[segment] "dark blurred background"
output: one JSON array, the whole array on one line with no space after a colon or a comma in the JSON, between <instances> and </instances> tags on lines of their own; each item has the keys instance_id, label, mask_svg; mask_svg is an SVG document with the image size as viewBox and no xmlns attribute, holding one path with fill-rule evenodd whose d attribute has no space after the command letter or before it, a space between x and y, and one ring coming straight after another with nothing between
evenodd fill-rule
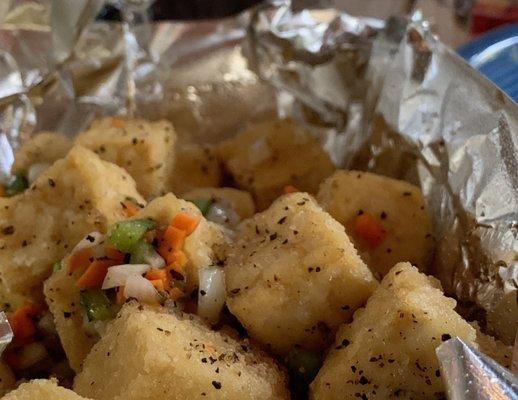
<instances>
[{"instance_id":1,"label":"dark blurred background","mask_svg":"<svg viewBox=\"0 0 518 400\"><path fill-rule=\"evenodd\" d=\"M260 0L227 0L223 1L207 0L156 0L153 5L150 11L150 16L156 20L181 20L194 19L219 18L233 15L262 1ZM114 6L108 6L100 13L99 18L107 20L119 20L119 12Z\"/></svg>"}]
</instances>

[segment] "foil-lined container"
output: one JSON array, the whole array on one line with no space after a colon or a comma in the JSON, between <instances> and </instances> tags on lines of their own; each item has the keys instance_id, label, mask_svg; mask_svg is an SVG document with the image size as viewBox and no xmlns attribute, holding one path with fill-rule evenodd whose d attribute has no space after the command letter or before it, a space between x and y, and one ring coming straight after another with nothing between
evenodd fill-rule
<instances>
[{"instance_id":1,"label":"foil-lined container","mask_svg":"<svg viewBox=\"0 0 518 400\"><path fill-rule=\"evenodd\" d=\"M305 125L320 141L338 167L369 170L409 181L422 187L432 217L437 243L434 274L440 279L447 294L459 300L459 312L507 344L515 342L518 319L518 106L437 39L419 13L382 19L349 15L336 9L294 9L288 0L274 0L237 16L217 21L147 23L145 10L150 1L120 1L124 23L94 22L94 17L103 5L103 0L6 0L0 4L0 178L7 179L15 150L31 136L45 129L72 136L85 129L96 116L123 114L153 119L166 118L173 122L181 140L212 143L232 135L246 123L276 116L290 116Z\"/></svg>"}]
</instances>

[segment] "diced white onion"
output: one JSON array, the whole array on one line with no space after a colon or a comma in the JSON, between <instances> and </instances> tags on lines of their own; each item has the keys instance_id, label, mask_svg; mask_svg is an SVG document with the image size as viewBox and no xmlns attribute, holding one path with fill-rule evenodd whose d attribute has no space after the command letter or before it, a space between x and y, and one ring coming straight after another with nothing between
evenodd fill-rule
<instances>
[{"instance_id":1,"label":"diced white onion","mask_svg":"<svg viewBox=\"0 0 518 400\"><path fill-rule=\"evenodd\" d=\"M71 253L75 253L86 248L90 248L98 246L102 242L104 241L105 237L106 236L97 231L94 231L85 236L72 250Z\"/></svg>"},{"instance_id":2,"label":"diced white onion","mask_svg":"<svg viewBox=\"0 0 518 400\"><path fill-rule=\"evenodd\" d=\"M110 267L103 282L102 287L103 290L121 286L125 286L127 281L129 277L134 276L140 276L151 268L151 266L147 264L123 264Z\"/></svg>"},{"instance_id":3,"label":"diced white onion","mask_svg":"<svg viewBox=\"0 0 518 400\"><path fill-rule=\"evenodd\" d=\"M29 184L31 184L47 169L50 165L47 163L37 163L30 166L27 171L27 177Z\"/></svg>"},{"instance_id":4,"label":"diced white onion","mask_svg":"<svg viewBox=\"0 0 518 400\"><path fill-rule=\"evenodd\" d=\"M148 254L144 257L144 261L151 266L155 268L161 268L165 267L166 264L164 259L154 250Z\"/></svg>"},{"instance_id":5,"label":"diced white onion","mask_svg":"<svg viewBox=\"0 0 518 400\"><path fill-rule=\"evenodd\" d=\"M225 280L224 269L217 267L210 267L199 270L199 277L198 308L198 315L205 319L209 322L213 324L218 322L220 314L224 306L226 298Z\"/></svg>"},{"instance_id":6,"label":"diced white onion","mask_svg":"<svg viewBox=\"0 0 518 400\"><path fill-rule=\"evenodd\" d=\"M225 205L220 202L214 202L210 207L207 213L206 218L211 221L225 226L233 226L240 222L240 218L234 210L230 207Z\"/></svg>"},{"instance_id":7,"label":"diced white onion","mask_svg":"<svg viewBox=\"0 0 518 400\"><path fill-rule=\"evenodd\" d=\"M139 275L131 275L126 281L123 294L126 299L131 298L136 298L139 302L152 303L156 303L158 298L158 293L150 281L146 279Z\"/></svg>"}]
</instances>

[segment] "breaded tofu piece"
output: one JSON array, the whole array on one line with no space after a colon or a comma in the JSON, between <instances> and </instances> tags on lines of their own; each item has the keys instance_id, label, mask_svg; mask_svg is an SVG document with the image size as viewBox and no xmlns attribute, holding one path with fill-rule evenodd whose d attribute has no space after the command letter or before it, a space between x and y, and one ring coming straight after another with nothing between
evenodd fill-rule
<instances>
[{"instance_id":1,"label":"breaded tofu piece","mask_svg":"<svg viewBox=\"0 0 518 400\"><path fill-rule=\"evenodd\" d=\"M354 310L363 305L378 285L376 279L357 253L341 225L319 207L310 195L300 192L283 196L275 201L267 210L242 223L238 230L234 241L226 255L225 267L228 309L240 320L250 336L278 354L285 355L296 345L311 349L323 349L332 339L333 331L341 324L350 319Z\"/></svg>"},{"instance_id":2,"label":"breaded tofu piece","mask_svg":"<svg viewBox=\"0 0 518 400\"><path fill-rule=\"evenodd\" d=\"M59 159L64 157L71 148L73 144L71 139L63 135L50 132L41 132L33 137L22 145L19 150L15 153L14 161L11 170L14 174L20 171L25 171L35 164L50 165Z\"/></svg>"},{"instance_id":3,"label":"breaded tofu piece","mask_svg":"<svg viewBox=\"0 0 518 400\"><path fill-rule=\"evenodd\" d=\"M85 323L86 314L81 304L81 293L79 288L76 283L81 271L77 271L72 274L68 273L66 268L62 267L59 271L55 271L44 283L44 290L45 300L53 317L57 333L71 368L76 372L80 372L84 359L99 338L98 332L87 330Z\"/></svg>"},{"instance_id":4,"label":"breaded tofu piece","mask_svg":"<svg viewBox=\"0 0 518 400\"><path fill-rule=\"evenodd\" d=\"M147 199L161 195L168 191L169 187L167 181L174 166L176 134L170 122L164 120L153 122L141 119L125 119L110 117L94 121L89 129L78 136L76 142L98 154L103 159L114 163L125 169L136 181L138 191Z\"/></svg>"},{"instance_id":5,"label":"breaded tofu piece","mask_svg":"<svg viewBox=\"0 0 518 400\"><path fill-rule=\"evenodd\" d=\"M85 361L83 370L75 377L74 388L79 394L99 400L137 400L152 399L156 400L183 399L251 399L289 399L286 375L273 360L250 347L247 342L239 342L223 334L211 330L194 316L180 315L127 303L117 317L108 327L106 332L92 350Z\"/></svg>"},{"instance_id":6,"label":"breaded tofu piece","mask_svg":"<svg viewBox=\"0 0 518 400\"><path fill-rule=\"evenodd\" d=\"M83 271L76 271L70 274L65 267L54 272L44 285L45 298L50 310L53 315L57 331L71 367L77 372L81 370L82 364L87 354L100 337L97 333L86 329L84 322L86 316L80 301L80 290L76 283ZM177 198L171 193L152 201L133 218L138 219L143 218L150 218L154 220L162 227L166 227L177 213L182 212L202 218L194 232L185 239L184 251L188 259L186 267L186 282L188 290L195 290L198 284L198 273L200 269L214 265L217 259L216 247L223 246L227 239L219 226L204 219L197 208L191 203Z\"/></svg>"},{"instance_id":7,"label":"breaded tofu piece","mask_svg":"<svg viewBox=\"0 0 518 400\"><path fill-rule=\"evenodd\" d=\"M315 400L352 399L360 398L377 399L438 399L445 398L445 388L440 375L439 364L434 350L444 341L456 336L469 343L475 342L476 331L454 311L456 301L444 296L437 280L420 273L416 268L407 263L399 263L386 276L379 287L368 301L366 307L356 312L352 323L341 328L337 335L335 344L328 355L316 378L311 385L311 398Z\"/></svg>"},{"instance_id":8,"label":"breaded tofu piece","mask_svg":"<svg viewBox=\"0 0 518 400\"><path fill-rule=\"evenodd\" d=\"M291 185L304 192L316 193L320 182L334 171L333 164L316 139L307 132L300 126L290 119L285 119L260 123L252 125L236 136L222 143L218 149L218 155L227 172L231 175L237 186L250 192L253 196L259 210L263 210L269 206L273 200L282 194L285 186Z\"/></svg>"},{"instance_id":9,"label":"breaded tofu piece","mask_svg":"<svg viewBox=\"0 0 518 400\"><path fill-rule=\"evenodd\" d=\"M23 383L15 390L7 394L2 400L88 400L78 395L71 390L58 386L55 380L37 379L29 382Z\"/></svg>"},{"instance_id":10,"label":"breaded tofu piece","mask_svg":"<svg viewBox=\"0 0 518 400\"><path fill-rule=\"evenodd\" d=\"M0 276L1 284L6 295L12 293L18 296L31 296L35 288L41 288L41 284L51 273L54 262L60 260L79 240L92 231L105 231L109 225L123 218L127 212L121 204L128 196L134 198L138 201L143 202L135 187L133 179L122 169L113 164L103 161L92 152L80 146L75 146L64 159L59 160L45 171L25 192L12 198L2 199L0 210Z\"/></svg>"},{"instance_id":11,"label":"breaded tofu piece","mask_svg":"<svg viewBox=\"0 0 518 400\"><path fill-rule=\"evenodd\" d=\"M383 276L398 262L407 261L419 268L422 272L426 272L432 260L434 245L434 240L432 236L430 218L426 209L422 193L419 188L406 182L366 172L339 170L323 182L317 196L317 200L321 206L343 225L362 256L371 269ZM381 226L384 232L379 238L370 238L370 234L376 236L376 232L362 231L363 227L357 225L368 219Z\"/></svg>"},{"instance_id":12,"label":"breaded tofu piece","mask_svg":"<svg viewBox=\"0 0 518 400\"><path fill-rule=\"evenodd\" d=\"M255 205L252 197L248 192L233 188L223 187L219 188L211 187L203 188L194 189L188 192L184 193L182 197L187 200L207 200L212 202L225 209L234 211L237 215L239 219L244 219L252 217L255 212Z\"/></svg>"},{"instance_id":13,"label":"breaded tofu piece","mask_svg":"<svg viewBox=\"0 0 518 400\"><path fill-rule=\"evenodd\" d=\"M16 387L16 379L10 367L4 362L0 360L0 396L3 396L10 391Z\"/></svg>"},{"instance_id":14,"label":"breaded tofu piece","mask_svg":"<svg viewBox=\"0 0 518 400\"><path fill-rule=\"evenodd\" d=\"M218 161L211 148L192 143L179 143L175 152L176 162L169 179L169 187L174 194L181 197L187 192L196 188L207 187L216 187L220 185L222 178L222 172Z\"/></svg>"}]
</instances>

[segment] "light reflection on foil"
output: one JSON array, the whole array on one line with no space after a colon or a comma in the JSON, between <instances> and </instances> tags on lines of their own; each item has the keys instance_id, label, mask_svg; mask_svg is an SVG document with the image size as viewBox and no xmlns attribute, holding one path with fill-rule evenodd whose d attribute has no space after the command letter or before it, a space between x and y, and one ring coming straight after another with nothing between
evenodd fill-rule
<instances>
[{"instance_id":1,"label":"light reflection on foil","mask_svg":"<svg viewBox=\"0 0 518 400\"><path fill-rule=\"evenodd\" d=\"M440 362L442 375L445 380L449 400L514 400L518 399L518 377L465 343L458 337L447 341L437 348L436 352Z\"/></svg>"}]
</instances>

